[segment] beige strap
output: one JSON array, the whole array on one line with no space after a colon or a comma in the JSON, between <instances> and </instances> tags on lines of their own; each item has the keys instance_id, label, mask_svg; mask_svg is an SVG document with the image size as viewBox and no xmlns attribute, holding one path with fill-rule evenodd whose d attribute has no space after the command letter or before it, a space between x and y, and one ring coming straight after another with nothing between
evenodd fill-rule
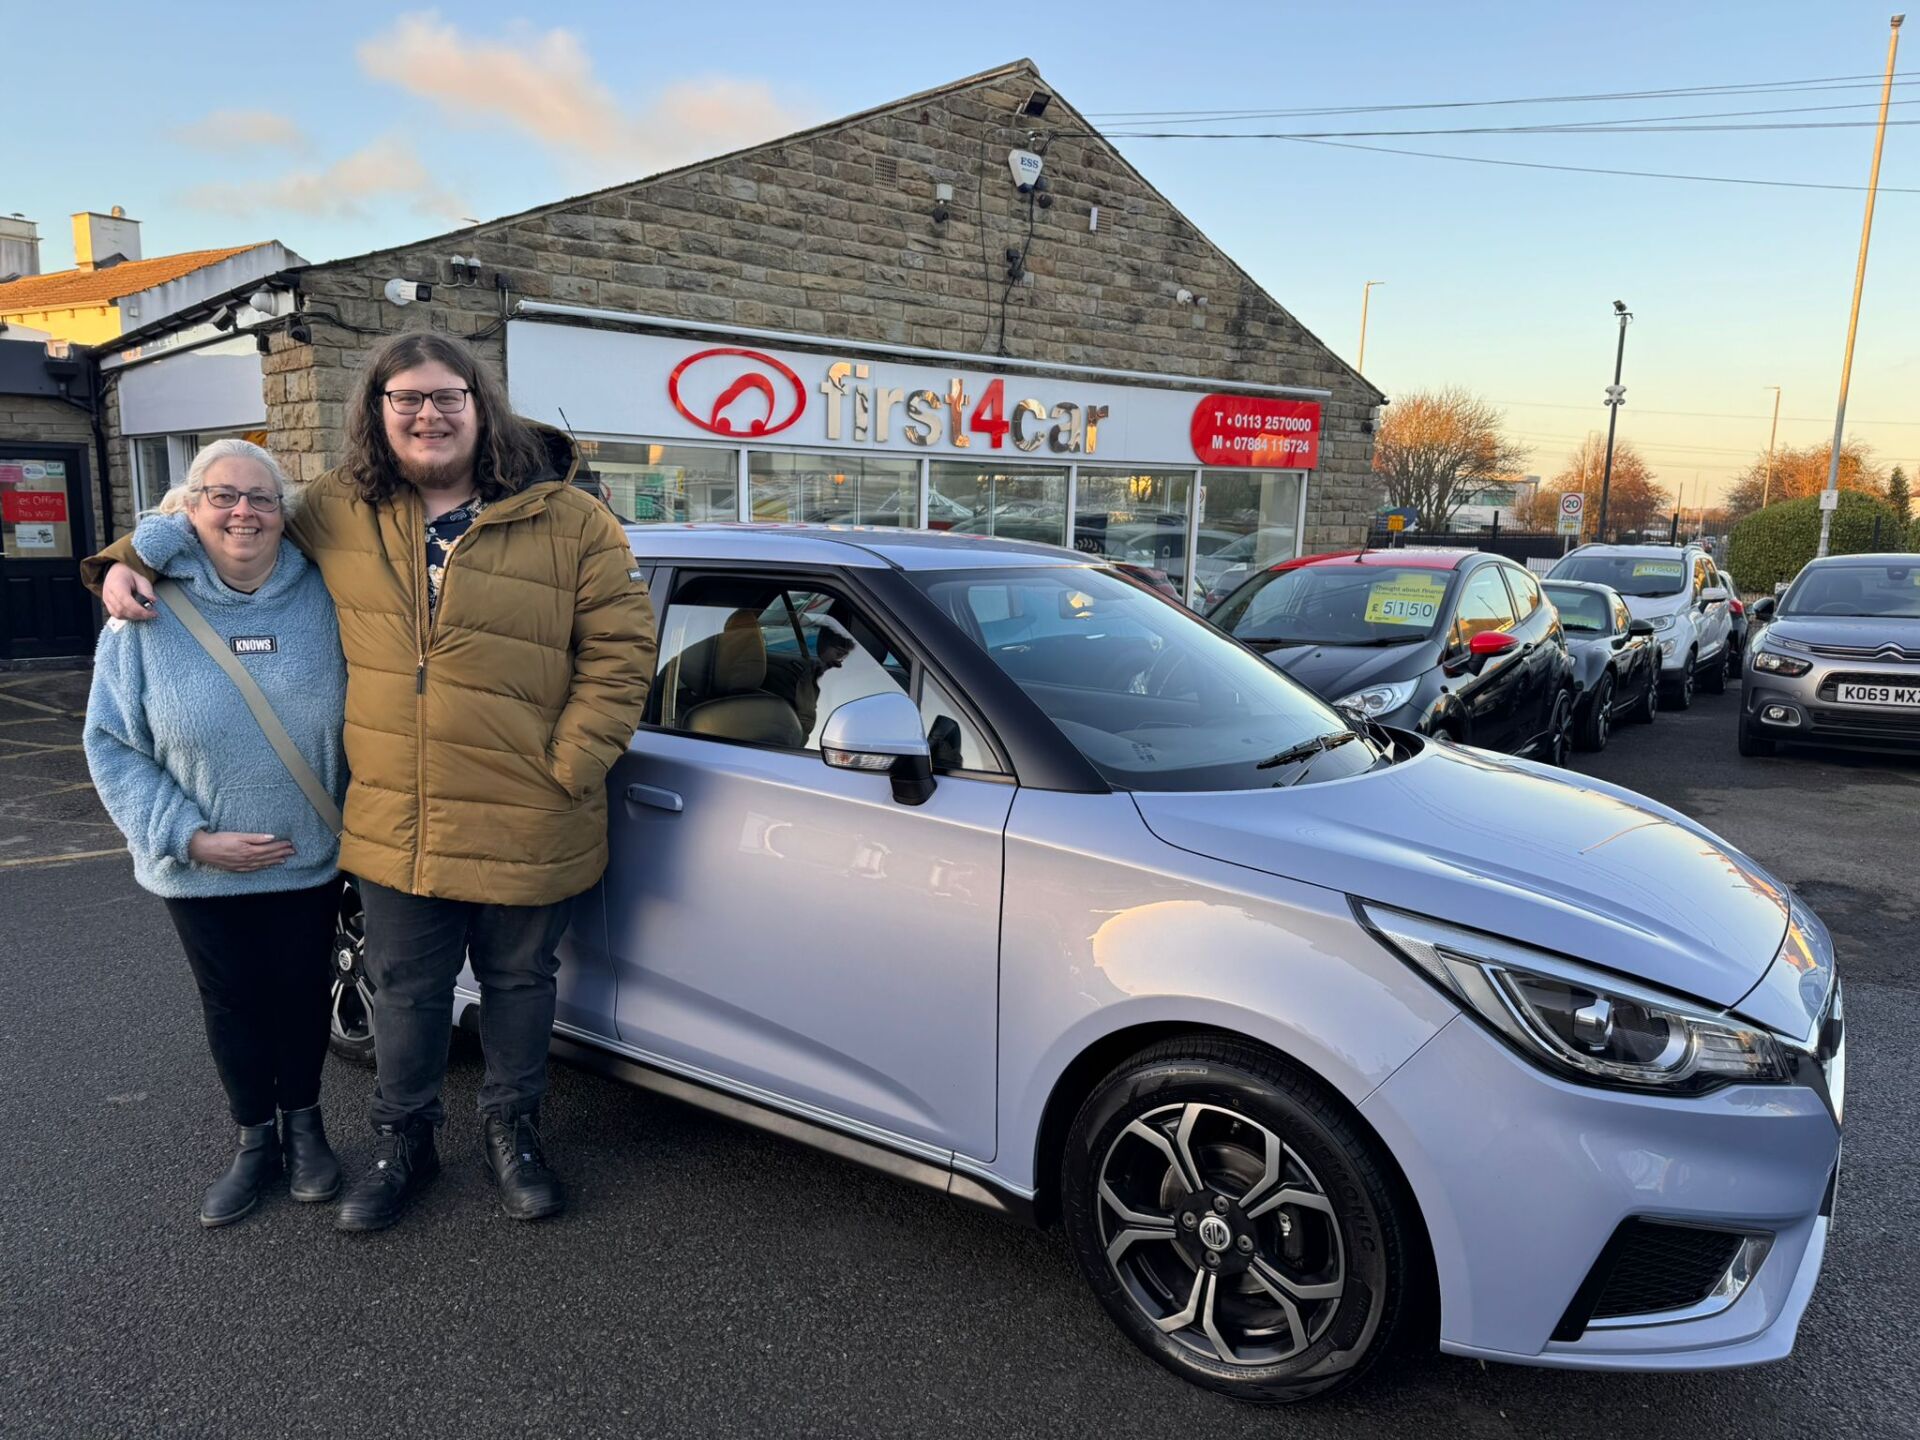
<instances>
[{"instance_id":1,"label":"beige strap","mask_svg":"<svg viewBox=\"0 0 1920 1440\"><path fill-rule=\"evenodd\" d=\"M208 654L232 680L272 748L330 832L337 837L343 829L343 817L322 783L292 740L264 693L179 584L170 580L158 580L154 590Z\"/></svg>"}]
</instances>

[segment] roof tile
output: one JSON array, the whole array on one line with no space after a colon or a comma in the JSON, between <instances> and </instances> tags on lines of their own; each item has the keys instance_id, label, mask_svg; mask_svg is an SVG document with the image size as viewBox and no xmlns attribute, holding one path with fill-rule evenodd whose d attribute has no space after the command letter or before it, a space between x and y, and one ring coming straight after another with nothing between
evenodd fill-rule
<instances>
[{"instance_id":1,"label":"roof tile","mask_svg":"<svg viewBox=\"0 0 1920 1440\"><path fill-rule=\"evenodd\" d=\"M70 270L23 278L0 286L0 315L105 305L127 296L180 278L258 247L251 244L128 261L94 271Z\"/></svg>"}]
</instances>

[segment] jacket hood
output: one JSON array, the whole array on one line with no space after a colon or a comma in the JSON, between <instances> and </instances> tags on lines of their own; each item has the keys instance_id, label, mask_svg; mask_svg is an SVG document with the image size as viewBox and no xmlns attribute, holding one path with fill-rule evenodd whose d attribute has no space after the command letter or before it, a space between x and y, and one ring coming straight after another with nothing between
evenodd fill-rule
<instances>
[{"instance_id":1,"label":"jacket hood","mask_svg":"<svg viewBox=\"0 0 1920 1440\"><path fill-rule=\"evenodd\" d=\"M1786 933L1791 900L1786 888L1744 855L1681 815L1628 790L1488 752L1429 742L1419 754L1401 763L1342 780L1262 791L1215 793L1135 792L1134 798L1150 831L1177 848L1497 934L1721 1006L1732 1006L1751 990L1775 959Z\"/></svg>"},{"instance_id":2,"label":"jacket hood","mask_svg":"<svg viewBox=\"0 0 1920 1440\"><path fill-rule=\"evenodd\" d=\"M544 482L570 483L574 478L581 462L578 450L571 438L560 430L537 421L525 421L545 451L546 467L544 472L527 480L527 485Z\"/></svg>"},{"instance_id":3,"label":"jacket hood","mask_svg":"<svg viewBox=\"0 0 1920 1440\"><path fill-rule=\"evenodd\" d=\"M1436 660L1432 639L1386 647L1330 646L1303 645L1274 648L1259 646L1269 663L1322 697L1333 701L1364 687L1415 678L1431 668Z\"/></svg>"},{"instance_id":4,"label":"jacket hood","mask_svg":"<svg viewBox=\"0 0 1920 1440\"><path fill-rule=\"evenodd\" d=\"M310 562L286 537L280 540L275 567L264 584L250 595L233 589L224 584L186 514L152 515L140 520L133 535L133 545L142 560L154 571L185 586L196 602L229 605L241 605L279 598L299 582Z\"/></svg>"}]
</instances>

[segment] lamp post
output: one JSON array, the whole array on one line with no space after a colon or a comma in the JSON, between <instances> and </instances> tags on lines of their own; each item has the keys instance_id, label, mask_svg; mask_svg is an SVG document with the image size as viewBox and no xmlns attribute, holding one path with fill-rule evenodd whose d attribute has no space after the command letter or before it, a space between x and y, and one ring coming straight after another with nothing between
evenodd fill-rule
<instances>
[{"instance_id":1,"label":"lamp post","mask_svg":"<svg viewBox=\"0 0 1920 1440\"><path fill-rule=\"evenodd\" d=\"M1890 35L1886 72L1867 196L1837 408L1835 430L1831 448L1829 473L1821 503L1821 522L1816 558L1828 556L1832 518L1838 503L1838 486L1845 417L1856 334L1870 239L1892 86L1894 79L1899 33L1905 15L1899 13L1890 18Z\"/></svg>"},{"instance_id":2,"label":"lamp post","mask_svg":"<svg viewBox=\"0 0 1920 1440\"><path fill-rule=\"evenodd\" d=\"M1363 305L1360 331L1359 350L1356 366L1356 373L1364 374L1364 367L1368 311L1371 287L1382 285L1387 282L1376 280L1369 280L1363 287Z\"/></svg>"},{"instance_id":3,"label":"lamp post","mask_svg":"<svg viewBox=\"0 0 1920 1440\"><path fill-rule=\"evenodd\" d=\"M1613 384L1607 388L1606 404L1610 413L1607 442L1595 539L1605 544L1611 475L1618 410L1624 403L1625 388L1621 381L1626 329L1633 317L1623 301L1615 300L1613 306L1619 321L1619 335L1616 356L1616 366Z\"/></svg>"},{"instance_id":4,"label":"lamp post","mask_svg":"<svg viewBox=\"0 0 1920 1440\"><path fill-rule=\"evenodd\" d=\"M1781 398L1781 386L1765 386L1774 392L1775 396L1767 459L1767 464L1763 486L1762 509L1769 503L1771 476L1774 464L1775 440L1777 436L1777 424Z\"/></svg>"}]
</instances>

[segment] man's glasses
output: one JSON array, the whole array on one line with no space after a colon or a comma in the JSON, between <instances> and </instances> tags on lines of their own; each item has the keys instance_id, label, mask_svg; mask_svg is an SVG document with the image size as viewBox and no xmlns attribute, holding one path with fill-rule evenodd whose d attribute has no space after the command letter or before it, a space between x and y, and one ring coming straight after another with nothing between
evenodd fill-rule
<instances>
[{"instance_id":1,"label":"man's glasses","mask_svg":"<svg viewBox=\"0 0 1920 1440\"><path fill-rule=\"evenodd\" d=\"M444 415L460 412L466 407L470 390L464 387L449 387L426 392L411 390L387 390L382 393L395 412L402 415L415 415L421 411L424 404L430 401L437 412Z\"/></svg>"},{"instance_id":2,"label":"man's glasses","mask_svg":"<svg viewBox=\"0 0 1920 1440\"><path fill-rule=\"evenodd\" d=\"M203 487L197 492L213 508L224 511L234 509L244 496L254 510L263 513L276 513L281 507L281 496L276 492L264 490L252 490L242 491L228 487Z\"/></svg>"}]
</instances>

